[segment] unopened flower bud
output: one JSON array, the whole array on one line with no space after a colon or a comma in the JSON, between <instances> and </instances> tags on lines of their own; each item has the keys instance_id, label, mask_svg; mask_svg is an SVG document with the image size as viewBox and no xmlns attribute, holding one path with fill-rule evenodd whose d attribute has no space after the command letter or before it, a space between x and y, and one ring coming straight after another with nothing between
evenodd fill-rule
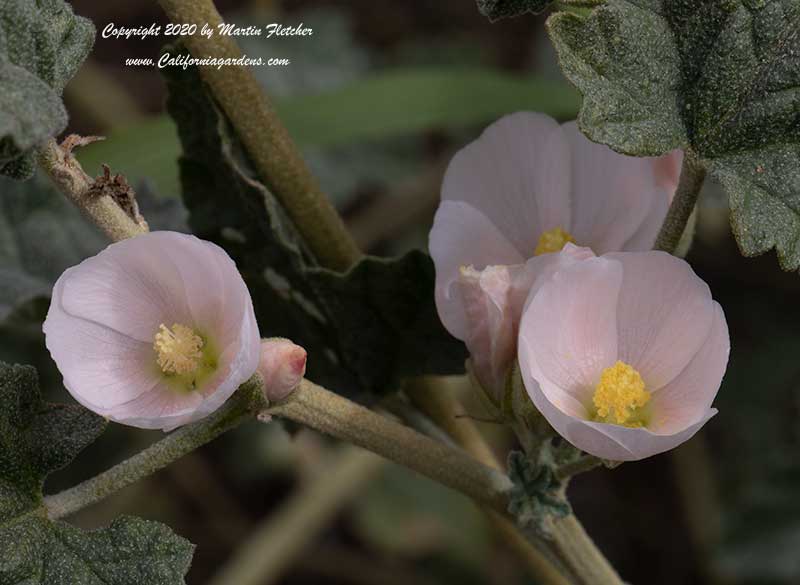
<instances>
[{"instance_id":1,"label":"unopened flower bud","mask_svg":"<svg viewBox=\"0 0 800 585\"><path fill-rule=\"evenodd\" d=\"M264 382L264 390L266 398L271 402L281 401L289 395L300 383L305 373L306 368L307 354L305 349L282 337L262 340L260 361L257 371L261 376Z\"/></svg>"}]
</instances>

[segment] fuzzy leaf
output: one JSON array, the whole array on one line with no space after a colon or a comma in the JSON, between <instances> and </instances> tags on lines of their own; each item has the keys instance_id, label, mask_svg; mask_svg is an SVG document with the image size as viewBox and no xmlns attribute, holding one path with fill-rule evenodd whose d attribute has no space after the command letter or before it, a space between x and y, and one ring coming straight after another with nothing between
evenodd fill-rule
<instances>
[{"instance_id":1,"label":"fuzzy leaf","mask_svg":"<svg viewBox=\"0 0 800 585\"><path fill-rule=\"evenodd\" d=\"M632 155L659 155L677 147L694 151L722 184L730 197L733 228L743 254L756 255L775 247L783 268L796 270L800 265L800 56L800 4L794 0L609 0L586 17L567 13L552 15L547 24L565 72L585 96L578 124L590 138Z\"/></svg>"},{"instance_id":2,"label":"fuzzy leaf","mask_svg":"<svg viewBox=\"0 0 800 585\"><path fill-rule=\"evenodd\" d=\"M34 170L32 149L65 129L67 122L67 114L61 100L61 92L87 56L94 42L94 26L86 19L74 15L70 6L61 0L8 0L0 4L0 86L3 90L0 94L0 173L17 178L29 178Z\"/></svg>"},{"instance_id":3,"label":"fuzzy leaf","mask_svg":"<svg viewBox=\"0 0 800 585\"><path fill-rule=\"evenodd\" d=\"M504 18L520 16L527 13L536 14L543 12L554 0L477 0L478 7L481 13L492 21Z\"/></svg>"},{"instance_id":4,"label":"fuzzy leaf","mask_svg":"<svg viewBox=\"0 0 800 585\"><path fill-rule=\"evenodd\" d=\"M192 555L192 545L159 524L134 518L118 518L108 529L86 532L62 522L48 520L43 504L42 489L46 475L63 467L103 432L107 421L80 406L48 404L42 401L35 369L24 366L11 366L0 362L0 464L0 584L51 585L170 585L182 583Z\"/></svg>"},{"instance_id":5,"label":"fuzzy leaf","mask_svg":"<svg viewBox=\"0 0 800 585\"><path fill-rule=\"evenodd\" d=\"M344 275L317 266L305 249L294 227L270 192L254 178L226 121L207 94L195 68L184 72L174 67L167 72L169 91L168 109L177 124L184 152L180 162L184 199L190 214L189 222L194 234L222 245L234 259L251 291L262 335L290 337L309 351L309 378L351 394L387 391L403 376L426 373L455 373L463 370L464 346L451 337L440 324L433 302L433 266L426 254L415 252L394 260L368 257Z\"/></svg>"}]
</instances>

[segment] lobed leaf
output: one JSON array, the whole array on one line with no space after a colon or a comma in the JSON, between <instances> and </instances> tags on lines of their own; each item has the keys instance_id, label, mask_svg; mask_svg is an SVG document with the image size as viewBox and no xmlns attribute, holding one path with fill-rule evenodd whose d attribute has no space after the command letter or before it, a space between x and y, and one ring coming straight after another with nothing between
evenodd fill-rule
<instances>
[{"instance_id":1,"label":"lobed leaf","mask_svg":"<svg viewBox=\"0 0 800 585\"><path fill-rule=\"evenodd\" d=\"M800 268L800 59L800 4L794 0L609 0L586 16L558 12L548 20L548 27L565 73L585 96L578 123L588 137L629 155L659 155L677 147L693 151L722 184L731 199L732 225L743 254L756 255L775 247L783 269Z\"/></svg>"},{"instance_id":2,"label":"lobed leaf","mask_svg":"<svg viewBox=\"0 0 800 585\"><path fill-rule=\"evenodd\" d=\"M23 366L13 366L0 362L0 466L0 584L53 585L170 585L182 583L193 553L193 546L158 523L132 518L118 518L109 528L86 532L62 522L48 520L43 504L42 489L45 478L52 472L65 466L102 433L106 425L105 419L80 406L48 404L42 401L35 368Z\"/></svg>"}]
</instances>

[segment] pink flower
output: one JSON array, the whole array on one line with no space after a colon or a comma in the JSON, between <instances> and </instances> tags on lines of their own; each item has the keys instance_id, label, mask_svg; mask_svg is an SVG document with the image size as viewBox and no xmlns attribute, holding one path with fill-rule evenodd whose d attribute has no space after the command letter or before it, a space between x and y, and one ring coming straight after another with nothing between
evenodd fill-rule
<instances>
[{"instance_id":1,"label":"pink flower","mask_svg":"<svg viewBox=\"0 0 800 585\"><path fill-rule=\"evenodd\" d=\"M261 341L261 356L257 371L261 376L264 383L264 394L270 402L276 402L284 399L299 385L305 373L306 368L307 354L305 349L286 339L278 338L272 338Z\"/></svg>"},{"instance_id":2,"label":"pink flower","mask_svg":"<svg viewBox=\"0 0 800 585\"><path fill-rule=\"evenodd\" d=\"M47 347L63 376L65 388L84 406L112 420L137 427L169 430L199 419L216 410L233 392L255 372L260 357L260 338L249 293L233 261L215 244L175 232L154 232L112 244L97 255L64 272L56 283L44 328Z\"/></svg>"},{"instance_id":3,"label":"pink flower","mask_svg":"<svg viewBox=\"0 0 800 585\"><path fill-rule=\"evenodd\" d=\"M717 411L711 407L726 368L730 346L726 321L721 307L711 297L707 284L697 277L686 262L662 252L613 253L583 261L564 268L543 285L524 310L519 333L519 363L525 387L532 400L556 431L575 446L595 456L618 461L637 460L671 449L690 438Z\"/></svg>"},{"instance_id":4,"label":"pink flower","mask_svg":"<svg viewBox=\"0 0 800 585\"><path fill-rule=\"evenodd\" d=\"M678 151L660 158L636 158L623 156L587 140L572 122L561 126L546 115L523 112L501 118L452 159L443 181L442 198L430 236L430 251L436 267L436 301L439 315L448 331L468 345L481 383L495 391L514 359L516 332L525 295L535 279L551 264L560 261L555 253L570 241L599 255L611 251L651 250L677 184L682 154Z\"/></svg>"}]
</instances>

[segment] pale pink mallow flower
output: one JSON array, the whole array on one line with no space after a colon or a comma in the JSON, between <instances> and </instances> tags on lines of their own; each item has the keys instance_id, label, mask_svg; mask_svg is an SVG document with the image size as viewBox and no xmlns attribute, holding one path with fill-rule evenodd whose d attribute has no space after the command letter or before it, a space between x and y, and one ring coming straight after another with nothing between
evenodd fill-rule
<instances>
[{"instance_id":1,"label":"pale pink mallow flower","mask_svg":"<svg viewBox=\"0 0 800 585\"><path fill-rule=\"evenodd\" d=\"M557 432L576 447L598 457L619 461L637 460L666 451L691 438L717 411L711 407L726 369L730 346L727 325L721 306L711 298L709 288L684 261L661 251L633 253L613 253L576 263L559 271L530 298L521 319L518 354L522 379L531 400Z\"/></svg>"},{"instance_id":2,"label":"pale pink mallow flower","mask_svg":"<svg viewBox=\"0 0 800 585\"><path fill-rule=\"evenodd\" d=\"M260 375L264 384L264 394L269 402L276 402L285 399L301 382L306 370L307 354L305 349L285 338L271 338L261 341L261 356L257 371Z\"/></svg>"},{"instance_id":3,"label":"pale pink mallow flower","mask_svg":"<svg viewBox=\"0 0 800 585\"><path fill-rule=\"evenodd\" d=\"M443 180L442 199L430 236L430 251L436 267L436 304L441 319L451 334L465 342L472 355L477 376L495 395L515 356L516 333L522 305L533 280L558 260L558 253L569 241L598 255L612 251L651 250L677 185L682 157L680 150L658 158L626 157L586 139L573 122L561 125L544 114L521 112L504 117L487 128L479 138L454 155Z\"/></svg>"},{"instance_id":4,"label":"pale pink mallow flower","mask_svg":"<svg viewBox=\"0 0 800 585\"><path fill-rule=\"evenodd\" d=\"M137 427L168 430L201 419L221 406L256 370L260 357L260 338L250 295L233 261L216 245L193 236L172 232L154 232L112 244L97 255L64 272L55 284L51 304L44 326L46 344L63 377L65 387L80 404L114 421Z\"/></svg>"}]
</instances>

